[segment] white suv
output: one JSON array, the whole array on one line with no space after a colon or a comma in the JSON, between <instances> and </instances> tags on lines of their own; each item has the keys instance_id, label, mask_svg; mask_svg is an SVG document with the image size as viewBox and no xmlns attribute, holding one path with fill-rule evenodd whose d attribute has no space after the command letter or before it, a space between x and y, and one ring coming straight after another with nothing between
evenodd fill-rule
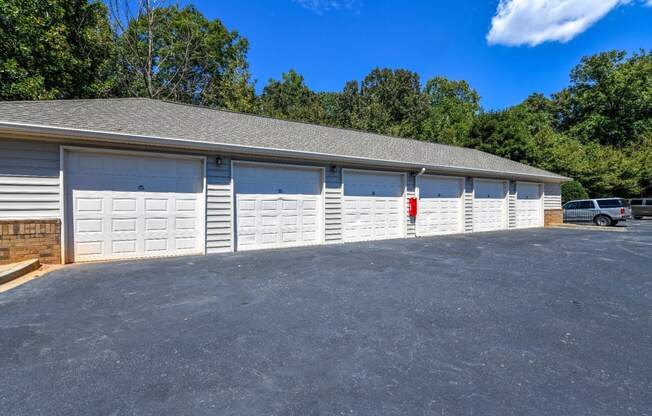
<instances>
[{"instance_id":1,"label":"white suv","mask_svg":"<svg viewBox=\"0 0 652 416\"><path fill-rule=\"evenodd\" d=\"M594 199L570 201L563 205L564 222L593 222L599 226L614 226L620 222L631 218L631 210L626 200L619 198L605 198L603 199Z\"/></svg>"}]
</instances>

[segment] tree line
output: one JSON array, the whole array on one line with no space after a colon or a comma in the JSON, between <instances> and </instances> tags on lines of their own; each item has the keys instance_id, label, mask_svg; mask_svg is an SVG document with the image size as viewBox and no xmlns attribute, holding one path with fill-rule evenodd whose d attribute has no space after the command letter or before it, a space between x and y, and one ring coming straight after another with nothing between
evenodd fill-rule
<instances>
[{"instance_id":1,"label":"tree line","mask_svg":"<svg viewBox=\"0 0 652 416\"><path fill-rule=\"evenodd\" d=\"M348 81L338 92L313 92L300 74L293 70L267 82L260 94L256 94L247 59L249 41L236 31L227 29L219 19L210 20L192 5L182 6L158 0L47 0L0 0L0 100L25 100L140 96L164 99L323 125L361 130L477 149L577 179L564 186L564 199L591 196L629 196L652 195L652 50L629 54L623 51L608 51L583 58L571 72L569 86L552 95L533 94L521 103L501 111L486 111L481 107L479 94L466 81L437 77L422 82L418 73L403 69L375 68L361 80Z\"/></svg>"}]
</instances>

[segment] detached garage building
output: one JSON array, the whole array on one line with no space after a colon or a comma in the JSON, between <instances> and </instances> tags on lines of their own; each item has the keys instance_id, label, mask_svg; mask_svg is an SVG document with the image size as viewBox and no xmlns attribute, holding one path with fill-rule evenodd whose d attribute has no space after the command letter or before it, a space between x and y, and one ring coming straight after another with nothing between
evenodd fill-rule
<instances>
[{"instance_id":1,"label":"detached garage building","mask_svg":"<svg viewBox=\"0 0 652 416\"><path fill-rule=\"evenodd\" d=\"M0 102L0 264L39 256L42 262L75 262L237 251L536 227L561 222L560 184L568 178L478 151L355 131L292 122L147 99ZM412 197L417 199L417 216L409 216Z\"/></svg>"}]
</instances>

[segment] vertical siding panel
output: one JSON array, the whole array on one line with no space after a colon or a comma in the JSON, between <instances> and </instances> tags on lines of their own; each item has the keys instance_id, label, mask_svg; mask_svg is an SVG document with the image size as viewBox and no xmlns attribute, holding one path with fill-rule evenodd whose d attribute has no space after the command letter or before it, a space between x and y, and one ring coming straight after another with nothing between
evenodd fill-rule
<instances>
[{"instance_id":1,"label":"vertical siding panel","mask_svg":"<svg viewBox=\"0 0 652 416\"><path fill-rule=\"evenodd\" d=\"M544 186L544 210L550 210L561 209L562 204L561 193L561 185L558 183L546 183Z\"/></svg>"},{"instance_id":2,"label":"vertical siding panel","mask_svg":"<svg viewBox=\"0 0 652 416\"><path fill-rule=\"evenodd\" d=\"M60 182L59 173L60 165L59 144L33 141L0 139L0 219L17 218L39 219L44 218L60 218Z\"/></svg>"},{"instance_id":3,"label":"vertical siding panel","mask_svg":"<svg viewBox=\"0 0 652 416\"><path fill-rule=\"evenodd\" d=\"M409 216L409 199L415 197L415 179L416 181L415 175L407 172L405 176L406 180L406 205L405 209L406 225L406 237L416 237L416 219Z\"/></svg>"},{"instance_id":4,"label":"vertical siding panel","mask_svg":"<svg viewBox=\"0 0 652 416\"><path fill-rule=\"evenodd\" d=\"M473 232L473 206L474 186L472 178L465 178L464 201L464 232Z\"/></svg>"},{"instance_id":5,"label":"vertical siding panel","mask_svg":"<svg viewBox=\"0 0 652 416\"><path fill-rule=\"evenodd\" d=\"M517 199L516 191L516 181L509 181L508 208L508 229L512 229L516 228L516 197Z\"/></svg>"},{"instance_id":6,"label":"vertical siding panel","mask_svg":"<svg viewBox=\"0 0 652 416\"><path fill-rule=\"evenodd\" d=\"M227 252L232 250L232 232L233 228L232 207L231 170L231 160L223 157L221 165L217 165L215 156L208 156L206 176L207 188L206 231L206 251L210 253Z\"/></svg>"},{"instance_id":7,"label":"vertical siding panel","mask_svg":"<svg viewBox=\"0 0 652 416\"><path fill-rule=\"evenodd\" d=\"M325 239L326 243L335 243L342 242L342 181L342 167L337 167L334 172L327 166L325 172L325 234Z\"/></svg>"}]
</instances>

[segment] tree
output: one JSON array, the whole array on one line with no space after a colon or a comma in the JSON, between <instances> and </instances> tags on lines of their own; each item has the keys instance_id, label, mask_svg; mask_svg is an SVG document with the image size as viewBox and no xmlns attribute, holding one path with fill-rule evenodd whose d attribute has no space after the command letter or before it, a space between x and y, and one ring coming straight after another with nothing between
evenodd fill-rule
<instances>
[{"instance_id":1,"label":"tree","mask_svg":"<svg viewBox=\"0 0 652 416\"><path fill-rule=\"evenodd\" d=\"M105 5L99 1L77 0L1 0L0 5L0 100L25 100L100 97L108 94L112 87L112 65L113 40Z\"/></svg>"},{"instance_id":2,"label":"tree","mask_svg":"<svg viewBox=\"0 0 652 416\"><path fill-rule=\"evenodd\" d=\"M193 6L164 5L162 0L137 0L134 11L128 6L132 3L111 0L112 19L118 39L119 63L122 75L122 83L116 91L117 95L143 96L218 107L235 110L250 111L253 107L254 92L250 79L246 57L249 42L234 31L228 31L219 20L208 20Z\"/></svg>"},{"instance_id":3,"label":"tree","mask_svg":"<svg viewBox=\"0 0 652 416\"><path fill-rule=\"evenodd\" d=\"M629 56L623 51L610 51L582 58L581 63L571 71L571 85L554 96L558 106L558 120L561 129L585 142L593 141L601 144L623 148L644 134L652 133L652 53L643 52Z\"/></svg>"},{"instance_id":4,"label":"tree","mask_svg":"<svg viewBox=\"0 0 652 416\"><path fill-rule=\"evenodd\" d=\"M647 134L642 136L639 140L631 145L625 150L627 155L638 170L639 186L639 193L631 196L641 196L652 197L652 134Z\"/></svg>"},{"instance_id":5,"label":"tree","mask_svg":"<svg viewBox=\"0 0 652 416\"><path fill-rule=\"evenodd\" d=\"M480 109L480 95L465 81L453 81L443 77L435 77L427 82L424 91L428 99L430 108L427 117L424 121L421 136L425 140L454 145L463 145L467 142L473 122Z\"/></svg>"},{"instance_id":6,"label":"tree","mask_svg":"<svg viewBox=\"0 0 652 416\"><path fill-rule=\"evenodd\" d=\"M382 69L376 68L369 73L361 83L359 92L360 100L359 110L354 119L356 120L354 127L368 131L404 137L418 138L422 123L427 115L428 104L422 93L418 74L410 71L401 69L393 70L386 68Z\"/></svg>"},{"instance_id":7,"label":"tree","mask_svg":"<svg viewBox=\"0 0 652 416\"><path fill-rule=\"evenodd\" d=\"M564 183L561 185L562 205L569 201L574 200L588 199L589 195L585 188L584 188L580 182L574 180L569 182Z\"/></svg>"},{"instance_id":8,"label":"tree","mask_svg":"<svg viewBox=\"0 0 652 416\"><path fill-rule=\"evenodd\" d=\"M324 124L337 127L348 128L360 128L363 124L360 119L361 109L361 101L359 85L357 81L350 81L346 83L342 92L334 93L319 93L318 95L324 114Z\"/></svg>"},{"instance_id":9,"label":"tree","mask_svg":"<svg viewBox=\"0 0 652 416\"><path fill-rule=\"evenodd\" d=\"M307 86L303 77L295 71L291 69L287 73L283 73L280 81L272 79L269 80L258 100L259 113L272 117L301 121L312 122L319 123L325 118L317 94L310 90Z\"/></svg>"},{"instance_id":10,"label":"tree","mask_svg":"<svg viewBox=\"0 0 652 416\"><path fill-rule=\"evenodd\" d=\"M536 141L539 135L548 135L554 133L544 114L533 111L524 105L519 105L500 112L485 112L478 115L474 121L469 133L468 146L519 162L530 164L536 164L539 152Z\"/></svg>"}]
</instances>

